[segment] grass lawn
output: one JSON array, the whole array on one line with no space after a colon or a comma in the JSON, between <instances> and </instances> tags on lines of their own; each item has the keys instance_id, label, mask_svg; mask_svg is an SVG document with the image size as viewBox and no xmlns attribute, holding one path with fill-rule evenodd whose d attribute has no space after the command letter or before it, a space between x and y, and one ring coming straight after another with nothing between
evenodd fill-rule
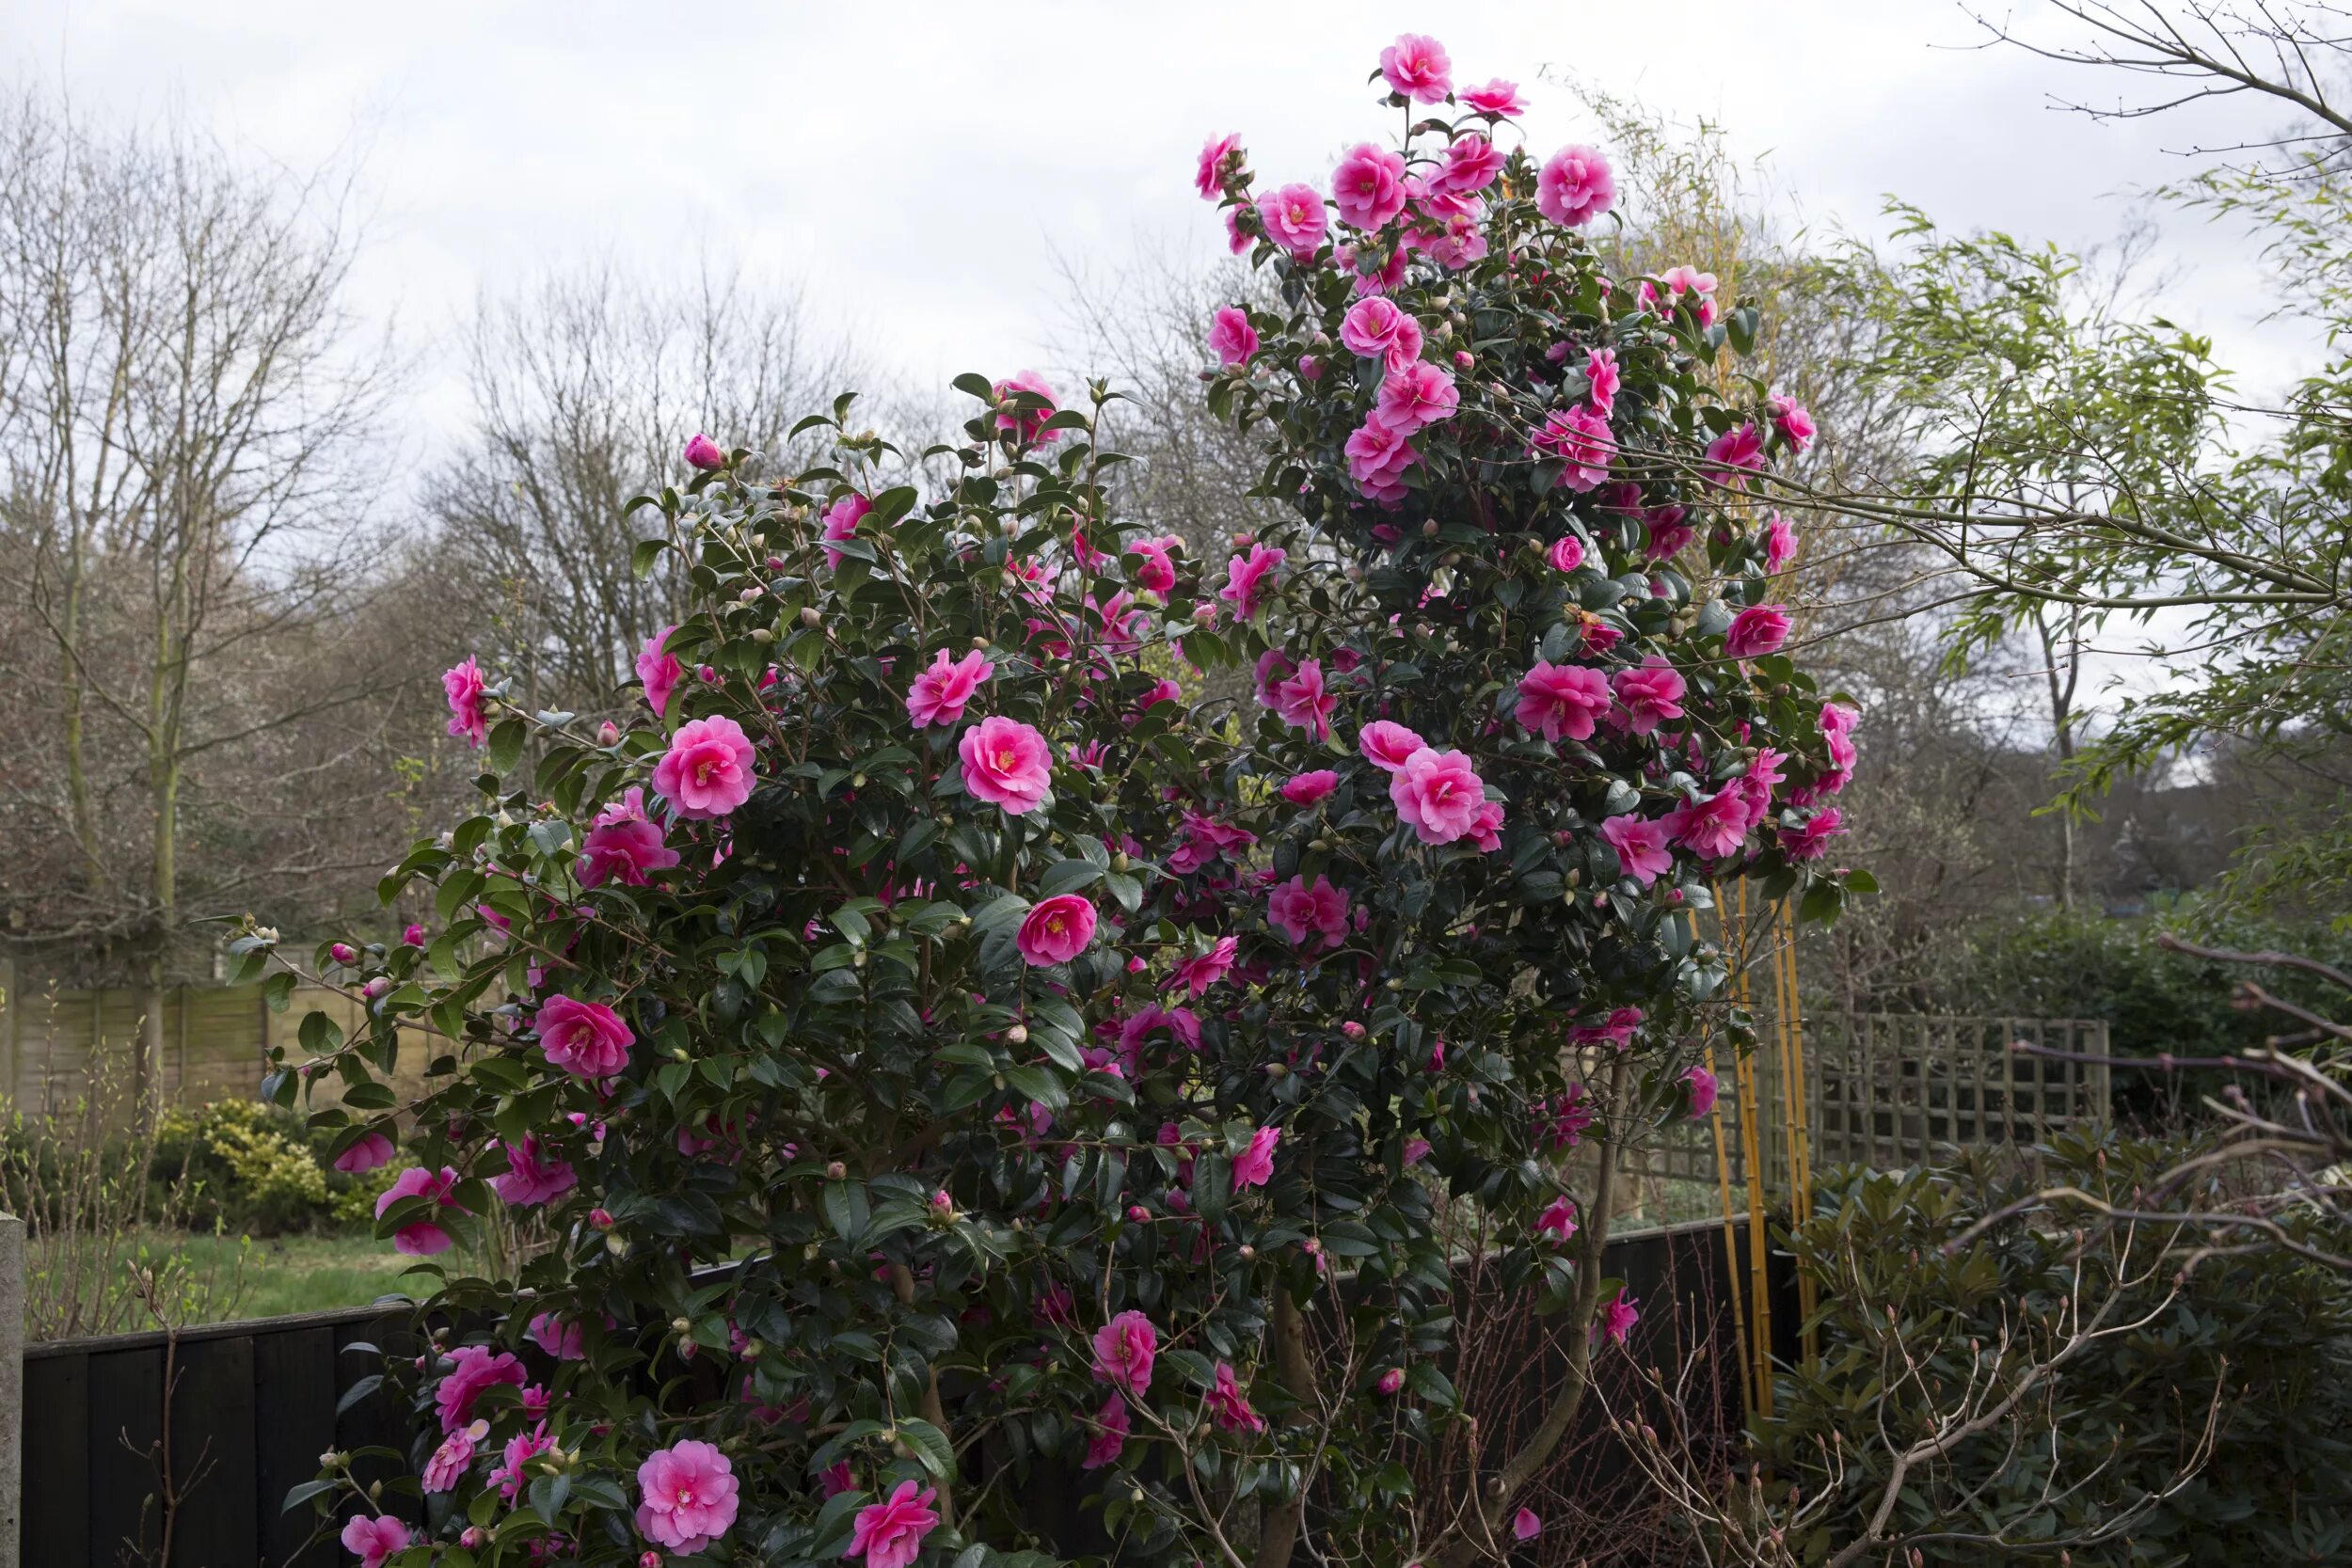
<instances>
[{"instance_id":1,"label":"grass lawn","mask_svg":"<svg viewBox=\"0 0 2352 1568\"><path fill-rule=\"evenodd\" d=\"M237 1279L232 1308L222 1321L238 1321L367 1305L383 1294L430 1291L437 1281L428 1274L404 1278L404 1272L412 1260L395 1252L389 1243L368 1237L291 1236L266 1239L195 1236L183 1240L189 1262L199 1270L217 1266L220 1280Z\"/></svg>"}]
</instances>

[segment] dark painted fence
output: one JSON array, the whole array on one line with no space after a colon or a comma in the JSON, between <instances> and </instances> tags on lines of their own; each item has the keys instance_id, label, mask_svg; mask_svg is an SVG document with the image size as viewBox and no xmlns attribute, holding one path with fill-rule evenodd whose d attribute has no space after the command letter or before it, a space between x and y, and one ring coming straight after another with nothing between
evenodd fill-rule
<instances>
[{"instance_id":1,"label":"dark painted fence","mask_svg":"<svg viewBox=\"0 0 2352 1568\"><path fill-rule=\"evenodd\" d=\"M26 1347L22 1561L49 1568L140 1562L174 1568L334 1568L347 1557L331 1540L310 1541L316 1523L310 1509L281 1512L289 1489L315 1476L325 1450L379 1444L406 1451L406 1415L386 1398L343 1400L363 1378L381 1370L384 1348L414 1339L409 1313L363 1308L184 1330L64 1341ZM162 1556L168 1513L169 1556Z\"/></svg>"},{"instance_id":2,"label":"dark painted fence","mask_svg":"<svg viewBox=\"0 0 2352 1568\"><path fill-rule=\"evenodd\" d=\"M408 1450L407 1416L387 1396L357 1392L389 1354L415 1355L419 1342L407 1309L363 1308L179 1331L63 1341L26 1348L23 1562L43 1568L141 1562L166 1568L338 1568L347 1554L314 1532L311 1510L281 1511L287 1491L316 1475L323 1451L377 1445ZM1674 1363L1702 1344L1726 1368L1737 1365L1722 1226L1713 1223L1623 1236L1610 1243L1607 1269L1645 1304L1640 1359ZM1564 1503L1580 1495L1588 1502L1630 1478L1595 1400L1552 1468L1548 1489ZM1493 1387L1463 1390L1507 1431L1531 1418L1558 1365L1534 1324L1502 1324L1528 1338L1529 1351L1506 1363L1511 1385L1498 1410Z\"/></svg>"}]
</instances>

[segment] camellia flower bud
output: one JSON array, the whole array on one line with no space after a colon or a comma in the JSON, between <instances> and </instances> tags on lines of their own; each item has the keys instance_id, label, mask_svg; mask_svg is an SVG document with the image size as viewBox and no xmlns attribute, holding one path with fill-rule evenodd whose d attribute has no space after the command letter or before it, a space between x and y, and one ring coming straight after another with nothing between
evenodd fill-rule
<instances>
[{"instance_id":1,"label":"camellia flower bud","mask_svg":"<svg viewBox=\"0 0 2352 1568\"><path fill-rule=\"evenodd\" d=\"M825 1169L826 1178L830 1180L838 1181L846 1179L847 1172L844 1163L836 1160L829 1163Z\"/></svg>"},{"instance_id":2,"label":"camellia flower bud","mask_svg":"<svg viewBox=\"0 0 2352 1568\"><path fill-rule=\"evenodd\" d=\"M615 1223L613 1217L609 1211L600 1206L590 1211L589 1221L593 1227L601 1230L611 1230Z\"/></svg>"},{"instance_id":3,"label":"camellia flower bud","mask_svg":"<svg viewBox=\"0 0 2352 1568\"><path fill-rule=\"evenodd\" d=\"M413 923L405 927L403 939L405 944L412 946L422 946L425 942L426 933L424 927L420 924Z\"/></svg>"},{"instance_id":4,"label":"camellia flower bud","mask_svg":"<svg viewBox=\"0 0 2352 1568\"><path fill-rule=\"evenodd\" d=\"M621 733L617 725L612 721L606 721L599 726L598 736L599 743L606 746L611 746L618 743Z\"/></svg>"}]
</instances>

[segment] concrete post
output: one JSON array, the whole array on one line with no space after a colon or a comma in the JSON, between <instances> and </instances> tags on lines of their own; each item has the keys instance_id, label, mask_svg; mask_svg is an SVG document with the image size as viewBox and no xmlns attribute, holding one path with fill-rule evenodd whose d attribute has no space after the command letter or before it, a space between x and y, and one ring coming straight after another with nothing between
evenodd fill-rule
<instances>
[{"instance_id":1,"label":"concrete post","mask_svg":"<svg viewBox=\"0 0 2352 1568\"><path fill-rule=\"evenodd\" d=\"M24 1419L24 1229L23 1220L0 1213L0 1568L19 1568L21 1560L22 1509L22 1452Z\"/></svg>"}]
</instances>

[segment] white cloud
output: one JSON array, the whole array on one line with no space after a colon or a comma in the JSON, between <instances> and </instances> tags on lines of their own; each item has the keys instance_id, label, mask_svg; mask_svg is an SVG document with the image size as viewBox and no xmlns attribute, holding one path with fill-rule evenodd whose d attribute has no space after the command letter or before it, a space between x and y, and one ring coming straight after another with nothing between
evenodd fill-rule
<instances>
[{"instance_id":1,"label":"white cloud","mask_svg":"<svg viewBox=\"0 0 2352 1568\"><path fill-rule=\"evenodd\" d=\"M2115 232L2128 191L2178 171L2163 150L2190 136L2174 121L2105 127L2045 107L2046 94L2114 92L2116 86L2004 49L1972 50L1973 24L1944 0L1851 0L1772 8L1695 0L1669 8L1566 3L1032 5L1008 14L924 0L846 6L729 0L673 12L614 3L318 6L314 0L10 0L5 63L22 76L66 82L87 107L146 114L170 103L237 143L297 165L358 137L378 217L361 283L367 301L426 333L443 330L473 295L588 249L652 259L702 243L805 278L813 302L913 380L939 384L964 368L999 372L1045 358L1057 324L1053 252L1117 263L1146 235L1217 255L1221 236L1188 185L1193 153L1206 133L1241 130L1265 176L1321 180L1343 142L1394 128L1363 82L1382 43L1406 26L1436 29L1466 81L1564 70L1688 117L1720 119L1815 219L1871 230L1882 193L1900 192L1952 227L1990 225L2082 245ZM2250 326L2265 307L2260 275L2228 236L2173 219L2167 246L2185 266L2172 307L2275 374L2285 362ZM1538 89L1529 135L1544 147L1591 133L1562 91ZM451 409L446 384L426 389L430 406Z\"/></svg>"}]
</instances>

